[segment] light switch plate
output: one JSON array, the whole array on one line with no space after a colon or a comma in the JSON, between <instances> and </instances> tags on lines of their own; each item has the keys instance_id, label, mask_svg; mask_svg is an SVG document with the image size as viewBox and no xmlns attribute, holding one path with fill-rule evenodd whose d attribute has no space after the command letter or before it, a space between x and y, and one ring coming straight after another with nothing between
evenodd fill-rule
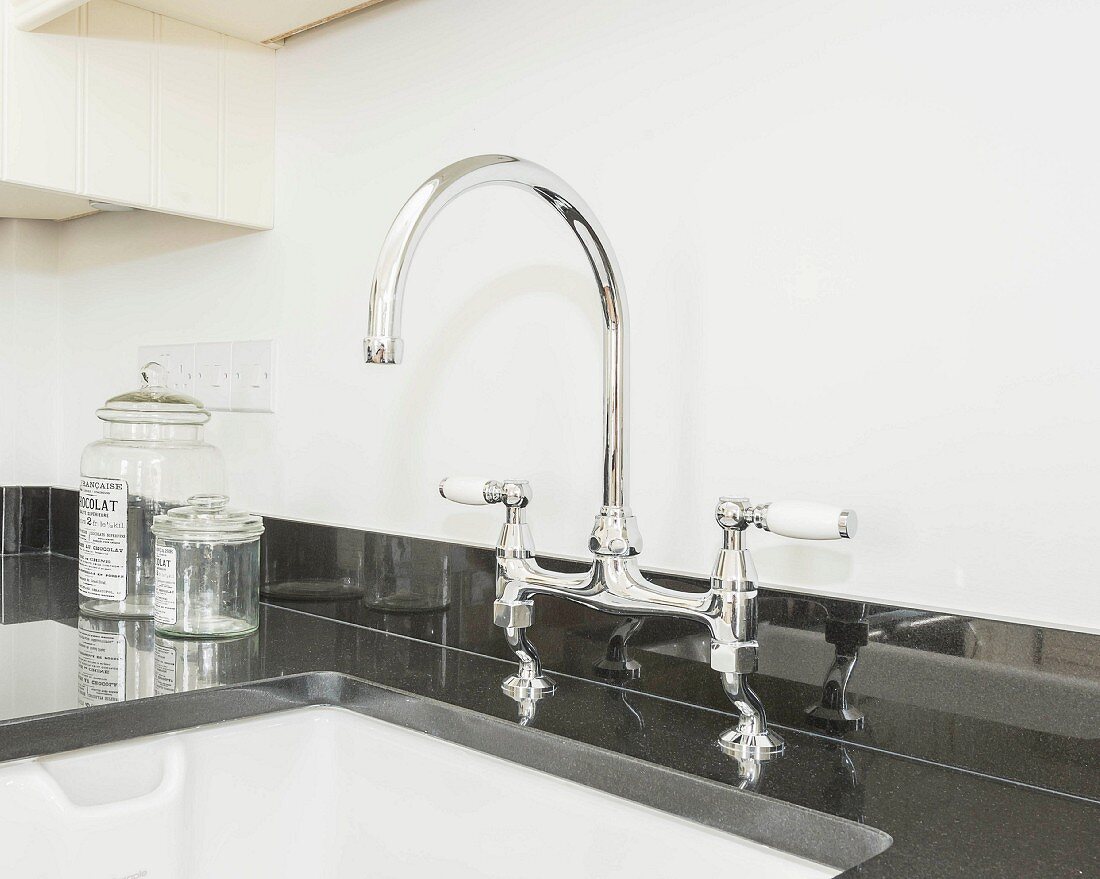
<instances>
[{"instance_id":1,"label":"light switch plate","mask_svg":"<svg viewBox=\"0 0 1100 879\"><path fill-rule=\"evenodd\" d=\"M274 368L274 344L271 340L259 341L233 342L232 352L231 408L235 411L273 412Z\"/></svg>"},{"instance_id":2,"label":"light switch plate","mask_svg":"<svg viewBox=\"0 0 1100 879\"><path fill-rule=\"evenodd\" d=\"M195 365L194 394L208 410L231 410L232 342L218 342L216 343L200 343L194 346L195 352Z\"/></svg>"},{"instance_id":3,"label":"light switch plate","mask_svg":"<svg viewBox=\"0 0 1100 879\"><path fill-rule=\"evenodd\" d=\"M179 344L177 345L149 346L141 346L138 350L139 369L149 362L154 361L160 363L167 372L166 385L172 390L187 394L193 394L195 365L195 344Z\"/></svg>"}]
</instances>

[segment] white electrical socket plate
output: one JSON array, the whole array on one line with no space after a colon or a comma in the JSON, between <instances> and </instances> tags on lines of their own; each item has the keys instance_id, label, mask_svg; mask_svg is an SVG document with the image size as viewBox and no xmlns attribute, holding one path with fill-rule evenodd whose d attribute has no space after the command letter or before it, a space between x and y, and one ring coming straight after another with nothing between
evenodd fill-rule
<instances>
[{"instance_id":1,"label":"white electrical socket plate","mask_svg":"<svg viewBox=\"0 0 1100 879\"><path fill-rule=\"evenodd\" d=\"M171 390L187 394L193 394L195 366L195 344L177 344L175 345L149 346L141 346L138 350L139 369L149 362L154 361L161 364L167 372L166 384Z\"/></svg>"},{"instance_id":2,"label":"white electrical socket plate","mask_svg":"<svg viewBox=\"0 0 1100 879\"><path fill-rule=\"evenodd\" d=\"M274 344L271 340L234 342L232 346L232 367L230 408L234 411L261 412L273 412L274 362Z\"/></svg>"},{"instance_id":3,"label":"white electrical socket plate","mask_svg":"<svg viewBox=\"0 0 1100 879\"><path fill-rule=\"evenodd\" d=\"M199 343L194 346L195 353L194 394L207 409L227 411L231 408L232 342L218 342L216 343Z\"/></svg>"}]
</instances>

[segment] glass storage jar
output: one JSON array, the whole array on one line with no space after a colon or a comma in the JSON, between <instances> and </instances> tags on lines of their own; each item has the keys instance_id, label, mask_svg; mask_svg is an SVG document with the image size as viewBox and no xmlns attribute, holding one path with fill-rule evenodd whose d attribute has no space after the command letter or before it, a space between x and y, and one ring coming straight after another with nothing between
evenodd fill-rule
<instances>
[{"instance_id":1,"label":"glass storage jar","mask_svg":"<svg viewBox=\"0 0 1100 879\"><path fill-rule=\"evenodd\" d=\"M227 509L228 498L223 495L203 495L190 498L187 506L176 508L155 517L153 524L157 571L154 628L159 635L194 637L233 636L254 632L259 624L260 537L264 530L262 518L245 512Z\"/></svg>"},{"instance_id":2,"label":"glass storage jar","mask_svg":"<svg viewBox=\"0 0 1100 879\"><path fill-rule=\"evenodd\" d=\"M203 427L211 415L196 398L166 388L167 372L159 363L148 363L142 370L143 384L139 389L110 399L95 413L104 423L103 438L85 447L81 460L78 581L82 613L112 617L152 618L154 611L154 540L150 529L155 516L184 503L191 495L224 491L224 464L219 450L203 440Z\"/></svg>"}]
</instances>

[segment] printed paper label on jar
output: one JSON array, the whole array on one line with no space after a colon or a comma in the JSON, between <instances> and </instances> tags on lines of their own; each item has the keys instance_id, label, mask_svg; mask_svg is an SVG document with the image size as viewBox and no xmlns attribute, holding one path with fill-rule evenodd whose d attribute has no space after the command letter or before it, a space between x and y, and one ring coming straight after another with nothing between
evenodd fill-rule
<instances>
[{"instance_id":1,"label":"printed paper label on jar","mask_svg":"<svg viewBox=\"0 0 1100 879\"><path fill-rule=\"evenodd\" d=\"M127 484L125 480L109 478L82 477L79 501L79 537L78 588L81 596L104 600L123 601L126 595L127 565Z\"/></svg>"},{"instance_id":2,"label":"printed paper label on jar","mask_svg":"<svg viewBox=\"0 0 1100 879\"><path fill-rule=\"evenodd\" d=\"M171 694L176 692L176 649L174 645L158 638L155 648L155 664L154 687L155 695Z\"/></svg>"},{"instance_id":3,"label":"printed paper label on jar","mask_svg":"<svg viewBox=\"0 0 1100 879\"><path fill-rule=\"evenodd\" d=\"M161 545L158 541L155 552L154 618L157 626L174 625L177 619L176 570L177 550L173 547Z\"/></svg>"},{"instance_id":4,"label":"printed paper label on jar","mask_svg":"<svg viewBox=\"0 0 1100 879\"><path fill-rule=\"evenodd\" d=\"M77 677L78 703L80 707L123 701L126 694L126 640L123 634L95 631L85 628L82 620L78 633L78 673Z\"/></svg>"}]
</instances>

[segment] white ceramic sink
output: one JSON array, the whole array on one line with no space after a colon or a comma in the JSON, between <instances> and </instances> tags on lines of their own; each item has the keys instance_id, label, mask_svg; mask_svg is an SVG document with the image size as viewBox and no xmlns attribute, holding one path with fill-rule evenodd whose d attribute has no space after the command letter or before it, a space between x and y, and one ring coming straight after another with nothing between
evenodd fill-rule
<instances>
[{"instance_id":1,"label":"white ceramic sink","mask_svg":"<svg viewBox=\"0 0 1100 879\"><path fill-rule=\"evenodd\" d=\"M835 876L839 871L593 789L339 707L307 707L275 714L0 765L0 875L32 879L166 879L382 877L507 877L577 877L764 876L774 879Z\"/></svg>"}]
</instances>

